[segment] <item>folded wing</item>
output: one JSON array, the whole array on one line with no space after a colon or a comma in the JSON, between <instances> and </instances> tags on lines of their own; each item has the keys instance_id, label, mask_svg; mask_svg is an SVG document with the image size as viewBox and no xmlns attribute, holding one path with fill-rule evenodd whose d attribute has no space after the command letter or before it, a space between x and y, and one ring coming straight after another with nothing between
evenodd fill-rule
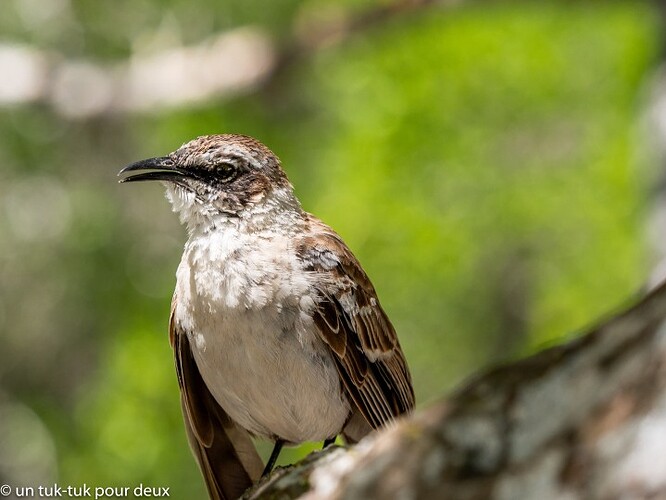
<instances>
[{"instance_id":1,"label":"folded wing","mask_svg":"<svg viewBox=\"0 0 666 500\"><path fill-rule=\"evenodd\" d=\"M257 452L247 431L234 423L213 397L202 378L192 354L186 332L182 331L175 323L172 306L170 326L170 340L174 351L176 368L181 394L181 401L188 440L204 477L211 500L230 500L238 498L249 487L260 478L263 468L263 463Z\"/></svg>"},{"instance_id":2,"label":"folded wing","mask_svg":"<svg viewBox=\"0 0 666 500\"><path fill-rule=\"evenodd\" d=\"M395 331L380 304L373 286L357 260L338 235L331 229L313 216L309 216L311 233L299 242L298 253L307 270L318 275L314 282L321 283L319 291L320 298L313 316L318 332L333 354L343 386L349 398L371 426L377 428L414 408L414 394L409 371Z\"/></svg>"}]
</instances>

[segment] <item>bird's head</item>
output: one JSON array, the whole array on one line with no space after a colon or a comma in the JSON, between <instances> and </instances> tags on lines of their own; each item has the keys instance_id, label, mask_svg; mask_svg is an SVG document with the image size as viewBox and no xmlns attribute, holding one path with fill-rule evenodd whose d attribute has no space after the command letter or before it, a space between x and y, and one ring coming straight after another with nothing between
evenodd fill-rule
<instances>
[{"instance_id":1,"label":"bird's head","mask_svg":"<svg viewBox=\"0 0 666 500\"><path fill-rule=\"evenodd\" d=\"M293 189L280 165L280 161L272 151L253 137L231 134L200 136L185 144L175 151L165 156L146 159L131 164L120 171L119 175L128 174L119 182L128 182L156 180L163 182L167 190L167 197L183 222L191 229L211 223L220 218L241 218L250 216L254 213L266 213L275 208L301 210L293 193Z\"/></svg>"}]
</instances>

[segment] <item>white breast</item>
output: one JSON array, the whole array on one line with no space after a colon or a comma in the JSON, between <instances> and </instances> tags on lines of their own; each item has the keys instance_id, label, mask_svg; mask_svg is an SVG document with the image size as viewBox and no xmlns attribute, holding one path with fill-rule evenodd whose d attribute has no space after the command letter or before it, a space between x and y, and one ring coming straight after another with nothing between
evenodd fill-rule
<instances>
[{"instance_id":1,"label":"white breast","mask_svg":"<svg viewBox=\"0 0 666 500\"><path fill-rule=\"evenodd\" d=\"M216 399L233 420L254 434L296 442L322 440L339 433L349 413L349 403L341 392L339 378L331 355L315 331L311 316L314 305L309 275L301 269L289 237L275 234L249 234L236 228L227 228L203 235L190 237L177 272L176 294L178 298L175 315L182 328L188 332L196 361L204 380Z\"/></svg>"}]
</instances>

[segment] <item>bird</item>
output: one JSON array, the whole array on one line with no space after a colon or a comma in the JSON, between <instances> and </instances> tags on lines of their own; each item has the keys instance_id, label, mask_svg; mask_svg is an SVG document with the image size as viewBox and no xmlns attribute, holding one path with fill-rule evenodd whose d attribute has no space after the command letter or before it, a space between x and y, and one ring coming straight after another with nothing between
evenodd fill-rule
<instances>
[{"instance_id":1,"label":"bird","mask_svg":"<svg viewBox=\"0 0 666 500\"><path fill-rule=\"evenodd\" d=\"M170 204L187 230L188 237L177 272L169 324L169 339L173 349L186 432L192 450L202 472L211 500L237 498L250 486L271 471L283 446L323 440L325 447L340 435L350 445L414 409L415 399L409 368L394 328L381 305L371 281L352 252L334 230L303 209L277 156L265 145L248 135L216 134L195 138L168 155L137 161L120 170L121 182L162 181ZM265 466L251 439L260 437L274 442L273 452Z\"/></svg>"}]
</instances>

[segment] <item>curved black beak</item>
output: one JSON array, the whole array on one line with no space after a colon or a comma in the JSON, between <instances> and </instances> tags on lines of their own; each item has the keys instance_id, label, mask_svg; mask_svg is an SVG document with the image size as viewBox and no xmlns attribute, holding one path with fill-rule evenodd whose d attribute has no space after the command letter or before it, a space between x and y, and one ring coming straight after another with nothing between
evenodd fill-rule
<instances>
[{"instance_id":1,"label":"curved black beak","mask_svg":"<svg viewBox=\"0 0 666 500\"><path fill-rule=\"evenodd\" d=\"M188 176L187 172L176 167L172 159L168 157L157 157L138 161L127 166L118 173L119 176L128 172L141 171L145 171L125 177L119 180L119 183L141 181L161 181L182 182L184 178Z\"/></svg>"}]
</instances>

